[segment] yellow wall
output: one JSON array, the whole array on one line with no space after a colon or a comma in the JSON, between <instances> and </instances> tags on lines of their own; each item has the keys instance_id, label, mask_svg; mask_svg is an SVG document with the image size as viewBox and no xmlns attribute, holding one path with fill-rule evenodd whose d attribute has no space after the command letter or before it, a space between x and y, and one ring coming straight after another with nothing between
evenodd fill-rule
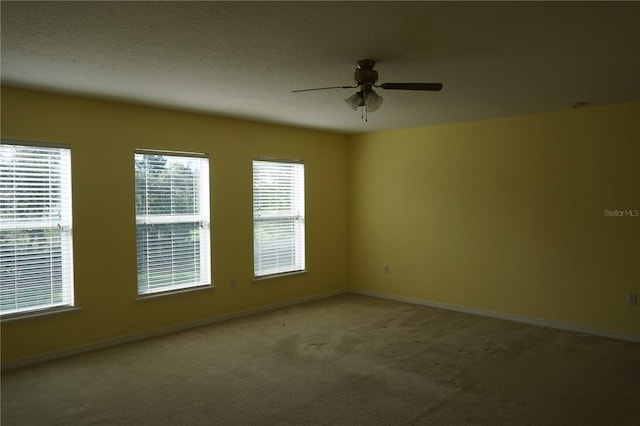
<instances>
[{"instance_id":1,"label":"yellow wall","mask_svg":"<svg viewBox=\"0 0 640 426\"><path fill-rule=\"evenodd\" d=\"M134 335L174 325L199 321L229 313L347 288L347 138L343 135L106 102L7 88L2 88L2 138L71 144L72 159L75 283L76 301L81 311L2 322L2 362L63 350L129 335ZM205 152L211 155L212 276L217 289L137 301L133 155L135 148L145 148ZM308 274L285 277L252 283L253 248L252 233L252 160L255 156L300 159L305 161L307 264ZM237 278L237 289L231 289L231 278Z\"/></svg>"},{"instance_id":2,"label":"yellow wall","mask_svg":"<svg viewBox=\"0 0 640 426\"><path fill-rule=\"evenodd\" d=\"M349 138L349 283L351 288L581 325L587 327L640 335L640 307L626 305L627 292L640 293L640 217L606 217L604 210L640 210L640 102L512 118L367 134ZM384 274L384 264L390 265L390 273Z\"/></svg>"},{"instance_id":3,"label":"yellow wall","mask_svg":"<svg viewBox=\"0 0 640 426\"><path fill-rule=\"evenodd\" d=\"M64 143L72 145L75 285L78 312L2 322L2 362L7 362L151 331L308 296L350 288L576 324L586 327L640 335L640 307L626 305L626 293L640 293L640 217L606 217L604 210L640 210L640 123L640 103L588 108L548 114L350 136L8 88L2 88L2 138ZM212 261L215 290L136 301L136 283L133 149L144 148L206 152L211 155ZM279 157L305 160L306 181L308 274L252 283L251 159L255 157ZM239 281L236 290L229 287L232 277ZM384 264L390 265L390 273L384 274Z\"/></svg>"}]
</instances>

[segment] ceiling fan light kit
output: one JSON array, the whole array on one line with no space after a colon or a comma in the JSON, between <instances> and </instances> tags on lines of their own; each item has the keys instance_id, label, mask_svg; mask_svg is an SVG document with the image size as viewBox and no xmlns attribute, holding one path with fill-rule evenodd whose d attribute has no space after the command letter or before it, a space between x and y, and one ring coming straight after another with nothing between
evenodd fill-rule
<instances>
[{"instance_id":1,"label":"ceiling fan light kit","mask_svg":"<svg viewBox=\"0 0 640 426\"><path fill-rule=\"evenodd\" d=\"M376 93L376 92L372 90L365 94L361 91L357 92L351 96L344 100L355 112L358 107L365 107L367 112L373 112L378 110L382 104L383 98Z\"/></svg>"},{"instance_id":2,"label":"ceiling fan light kit","mask_svg":"<svg viewBox=\"0 0 640 426\"><path fill-rule=\"evenodd\" d=\"M293 93L308 91L331 89L349 89L358 88L361 90L344 100L354 111L362 106L364 112L373 112L378 110L382 104L383 98L373 90L374 87L386 90L438 91L443 87L442 83L384 83L380 85L376 85L378 78L378 72L373 69L376 61L368 59L357 61L357 67L354 74L355 86L336 86L315 88L298 90L294 90ZM362 116L366 121L366 116Z\"/></svg>"}]
</instances>

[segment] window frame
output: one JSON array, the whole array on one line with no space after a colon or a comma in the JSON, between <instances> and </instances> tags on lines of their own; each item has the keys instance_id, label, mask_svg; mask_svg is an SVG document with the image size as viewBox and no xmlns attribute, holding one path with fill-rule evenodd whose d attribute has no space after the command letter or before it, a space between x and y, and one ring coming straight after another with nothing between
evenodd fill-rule
<instances>
[{"instance_id":1,"label":"window frame","mask_svg":"<svg viewBox=\"0 0 640 426\"><path fill-rule=\"evenodd\" d=\"M62 296L62 301L57 303L53 302L47 305L38 305L32 308L15 309L0 314L1 321L5 321L29 317L53 314L68 311L74 311L80 309L76 306L75 291L74 257L73 242L73 193L72 170L72 148L70 144L9 139L1 139L0 145L10 145L28 148L52 150L60 150L62 154L60 158L61 164L56 176L60 180L59 187L60 193L59 218L55 221L51 219L27 220L14 226L3 226L0 222L0 228L29 230L38 229L45 230L60 229L60 235L54 240L59 242L60 264L60 281ZM50 274L48 280L53 291L53 279ZM52 205L48 204L47 209L52 211ZM47 256L50 260L52 255ZM51 196L47 197L51 200Z\"/></svg>"},{"instance_id":2,"label":"window frame","mask_svg":"<svg viewBox=\"0 0 640 426\"><path fill-rule=\"evenodd\" d=\"M159 297L172 294L204 290L214 288L212 279L211 240L210 160L210 156L206 153L136 148L134 152L134 173L136 181L134 188L136 208L135 216L136 224L136 281L137 287L136 292L138 300ZM139 252L138 229L139 225L171 225L193 223L200 222L199 243L199 273L200 279L195 282L179 284L172 283L154 291L141 292L141 286L139 264ZM198 198L199 210L197 214L139 215L137 211L138 196L137 191L137 155L145 155L169 157L175 157L181 159L199 159L205 161L201 163L198 190ZM203 169L202 164L207 164ZM172 262L176 259L172 258Z\"/></svg>"},{"instance_id":3,"label":"window frame","mask_svg":"<svg viewBox=\"0 0 640 426\"><path fill-rule=\"evenodd\" d=\"M304 160L298 160L278 158L257 157L252 160L252 202L253 228L252 232L253 238L253 281L258 281L285 276L303 274L307 273L306 261L306 170ZM299 188L301 196L297 197L301 209L297 215L285 215L269 218L256 217L256 162L291 164L301 165L301 181L295 183ZM270 219L281 220L288 217L292 218L291 219L295 227L297 221L302 228L300 236L294 235L290 243L294 246L301 245L301 250L295 252L294 256L298 256L298 260L294 260L290 269L264 273L260 273L258 266L257 268L258 259L256 258L257 244L256 224Z\"/></svg>"}]
</instances>

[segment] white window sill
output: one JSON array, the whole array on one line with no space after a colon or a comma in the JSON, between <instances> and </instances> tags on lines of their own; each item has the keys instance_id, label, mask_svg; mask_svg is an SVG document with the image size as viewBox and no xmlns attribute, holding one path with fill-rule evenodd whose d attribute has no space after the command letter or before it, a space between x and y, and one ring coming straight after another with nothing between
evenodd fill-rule
<instances>
[{"instance_id":1,"label":"white window sill","mask_svg":"<svg viewBox=\"0 0 640 426\"><path fill-rule=\"evenodd\" d=\"M267 280L271 279L284 277L291 276L307 274L309 272L306 270L301 270L299 271L295 271L279 273L254 277L252 282L255 282Z\"/></svg>"},{"instance_id":2,"label":"white window sill","mask_svg":"<svg viewBox=\"0 0 640 426\"><path fill-rule=\"evenodd\" d=\"M77 312L81 310L79 307L73 306L60 306L58 307L46 308L42 309L24 312L20 312L2 315L1 320L2 323L8 322L39 317L71 312Z\"/></svg>"},{"instance_id":3,"label":"white window sill","mask_svg":"<svg viewBox=\"0 0 640 426\"><path fill-rule=\"evenodd\" d=\"M204 285L202 286L192 287L166 291L154 293L150 293L137 296L136 301L141 301L159 298L170 296L178 294L206 291L212 290L216 288L214 285Z\"/></svg>"}]
</instances>

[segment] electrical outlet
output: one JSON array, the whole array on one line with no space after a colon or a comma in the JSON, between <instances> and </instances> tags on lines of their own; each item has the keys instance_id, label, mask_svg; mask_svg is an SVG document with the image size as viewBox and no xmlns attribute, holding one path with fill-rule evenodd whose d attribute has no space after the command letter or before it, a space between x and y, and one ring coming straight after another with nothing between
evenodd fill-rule
<instances>
[{"instance_id":1,"label":"electrical outlet","mask_svg":"<svg viewBox=\"0 0 640 426\"><path fill-rule=\"evenodd\" d=\"M637 293L628 293L627 298L627 303L630 305L637 305Z\"/></svg>"},{"instance_id":2,"label":"electrical outlet","mask_svg":"<svg viewBox=\"0 0 640 426\"><path fill-rule=\"evenodd\" d=\"M390 266L387 264L388 265L384 265L384 273L390 273Z\"/></svg>"},{"instance_id":3,"label":"electrical outlet","mask_svg":"<svg viewBox=\"0 0 640 426\"><path fill-rule=\"evenodd\" d=\"M237 285L235 277L234 279L231 279L230 286L231 284L231 288L235 289Z\"/></svg>"}]
</instances>

